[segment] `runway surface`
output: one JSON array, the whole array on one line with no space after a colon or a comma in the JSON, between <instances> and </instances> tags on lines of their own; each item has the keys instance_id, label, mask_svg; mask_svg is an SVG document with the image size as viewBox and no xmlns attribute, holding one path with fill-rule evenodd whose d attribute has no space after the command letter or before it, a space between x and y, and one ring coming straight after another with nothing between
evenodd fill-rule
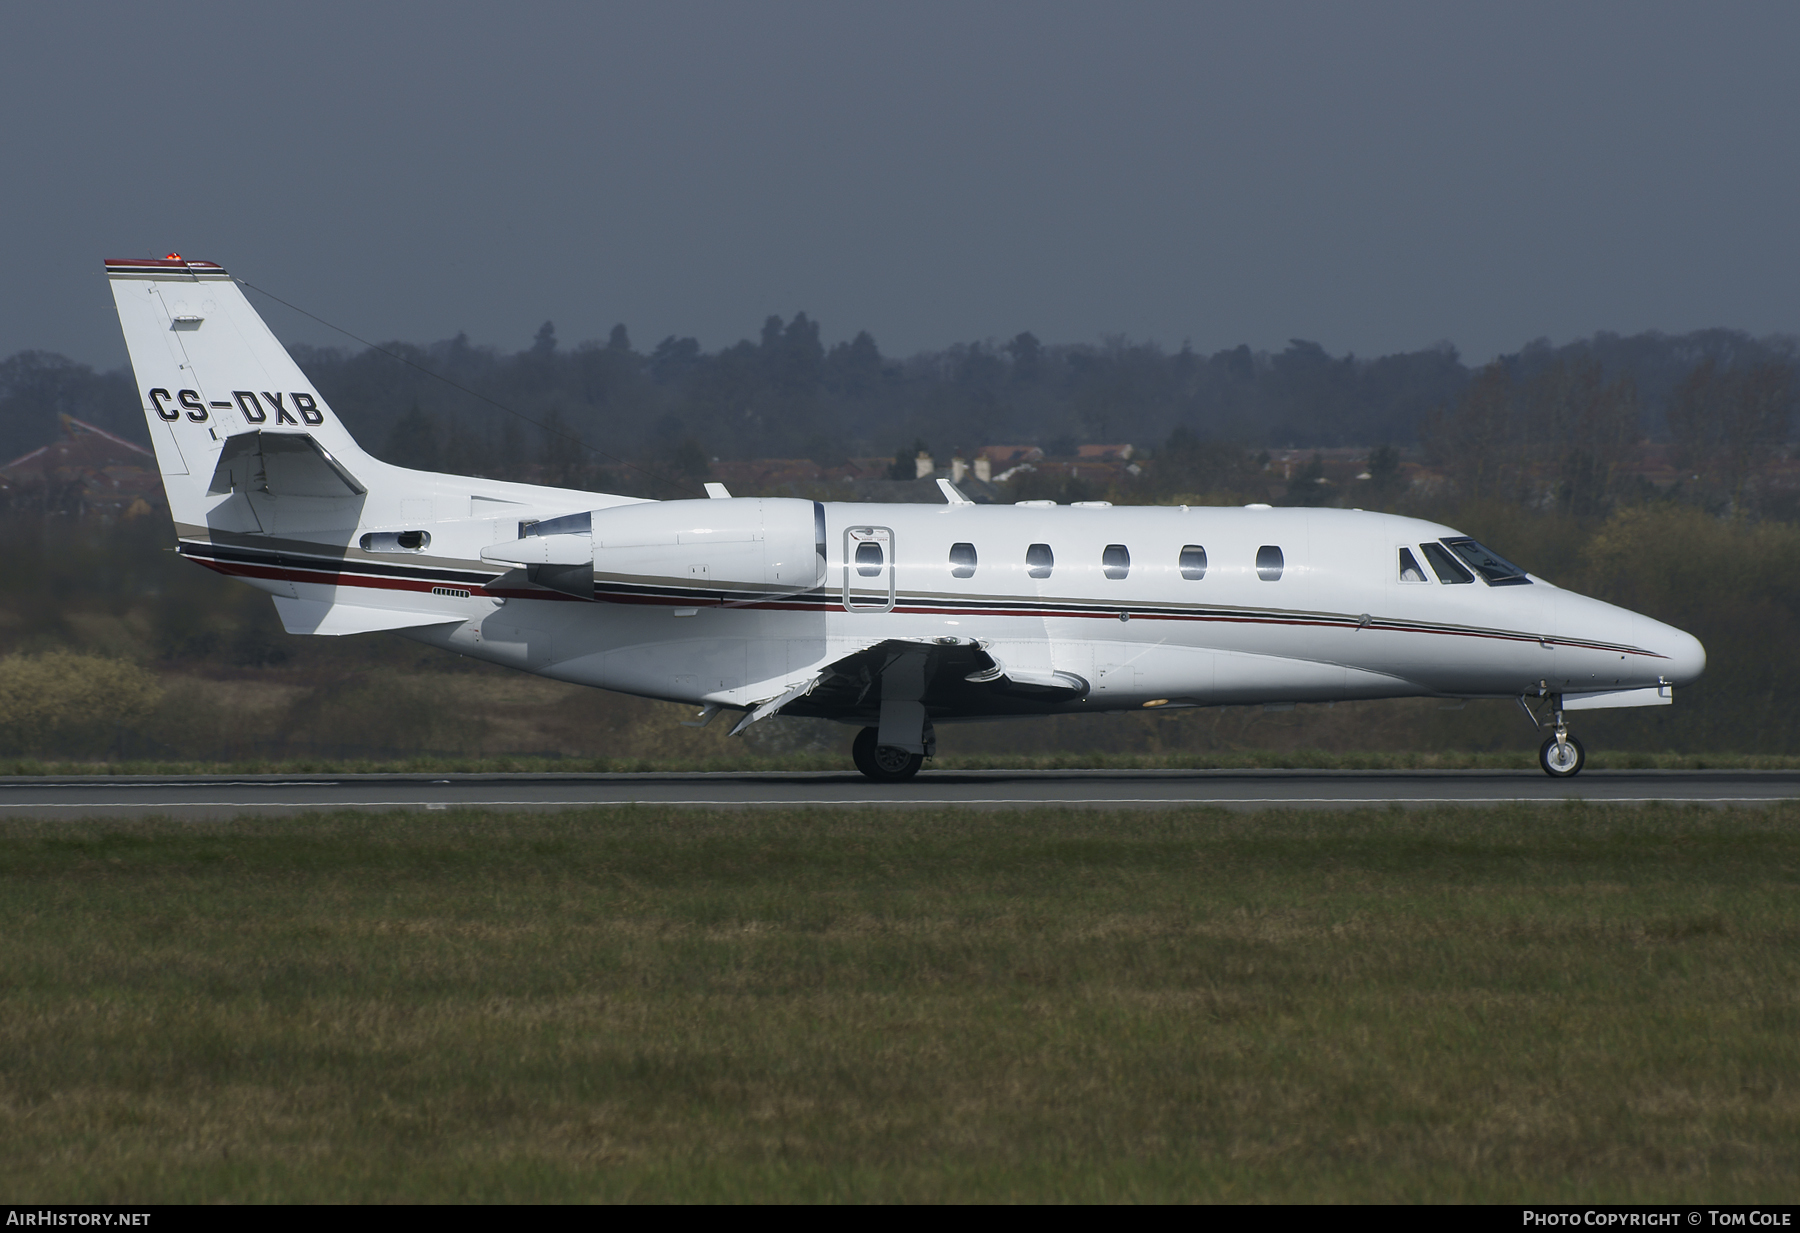
<instances>
[{"instance_id":1,"label":"runway surface","mask_svg":"<svg viewBox=\"0 0 1800 1233\"><path fill-rule=\"evenodd\" d=\"M1679 802L1710 805L1756 805L1800 797L1800 771L1593 771L1560 782L1535 771L929 771L904 784L876 785L853 773L733 773L364 775L116 777L17 777L0 780L0 817L148 816L157 814L196 819L252 814L285 815L303 811L477 808L535 810L626 804L703 807L871 806L1000 808L1054 805L1093 807L1165 807L1196 804L1241 809L1543 802Z\"/></svg>"}]
</instances>

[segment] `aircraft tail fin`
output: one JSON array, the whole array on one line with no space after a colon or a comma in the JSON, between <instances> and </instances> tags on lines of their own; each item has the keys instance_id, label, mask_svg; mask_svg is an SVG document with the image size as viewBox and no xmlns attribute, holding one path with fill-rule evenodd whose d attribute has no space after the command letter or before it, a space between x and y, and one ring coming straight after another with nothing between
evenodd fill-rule
<instances>
[{"instance_id":1,"label":"aircraft tail fin","mask_svg":"<svg viewBox=\"0 0 1800 1233\"><path fill-rule=\"evenodd\" d=\"M108 259L106 266L172 514L177 525L204 523L206 510L218 497L218 477L231 474L248 449L240 440L227 449L227 441L252 433L256 456L321 453L352 479L385 468L361 449L222 266L172 255L161 259ZM311 445L281 437L311 437Z\"/></svg>"}]
</instances>

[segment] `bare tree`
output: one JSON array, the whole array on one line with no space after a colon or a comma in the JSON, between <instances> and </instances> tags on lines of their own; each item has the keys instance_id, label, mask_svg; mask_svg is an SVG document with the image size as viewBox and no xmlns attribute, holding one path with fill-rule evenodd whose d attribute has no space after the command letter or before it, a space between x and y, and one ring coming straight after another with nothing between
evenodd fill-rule
<instances>
[{"instance_id":1,"label":"bare tree","mask_svg":"<svg viewBox=\"0 0 1800 1233\"><path fill-rule=\"evenodd\" d=\"M1548 496L1569 513L1584 515L1604 513L1613 495L1619 469L1639 442L1641 419L1635 384L1628 376L1607 384L1599 363L1591 360L1558 360L1533 379L1520 394L1519 424L1526 437L1525 451L1534 461L1533 496Z\"/></svg>"},{"instance_id":2,"label":"bare tree","mask_svg":"<svg viewBox=\"0 0 1800 1233\"><path fill-rule=\"evenodd\" d=\"M1758 465L1770 460L1785 440L1794 411L1795 395L1792 369L1785 363L1772 361L1741 368L1721 368L1710 358L1701 362L1677 387L1669 412L1669 426L1676 445L1676 461L1687 470L1720 486L1735 517L1748 513L1752 478Z\"/></svg>"},{"instance_id":3,"label":"bare tree","mask_svg":"<svg viewBox=\"0 0 1800 1233\"><path fill-rule=\"evenodd\" d=\"M1675 460L1678 466L1697 476L1711 471L1714 459L1713 410L1719 374L1716 362L1710 357L1697 364L1676 387L1667 414L1668 426L1675 445Z\"/></svg>"},{"instance_id":4,"label":"bare tree","mask_svg":"<svg viewBox=\"0 0 1800 1233\"><path fill-rule=\"evenodd\" d=\"M1430 461L1444 469L1464 498L1503 500L1533 506L1556 504L1581 516L1605 512L1614 494L1618 470L1639 442L1640 411L1635 386L1628 377L1607 383L1600 365L1592 360L1557 360L1521 385L1508 365L1498 361L1487 366L1454 405L1429 415L1420 431Z\"/></svg>"},{"instance_id":5,"label":"bare tree","mask_svg":"<svg viewBox=\"0 0 1800 1233\"><path fill-rule=\"evenodd\" d=\"M1793 410L1794 396L1791 368L1784 364L1768 362L1734 372L1726 385L1720 419L1722 477L1730 494L1734 516L1745 509L1746 489L1755 466L1770 460L1785 440Z\"/></svg>"},{"instance_id":6,"label":"bare tree","mask_svg":"<svg viewBox=\"0 0 1800 1233\"><path fill-rule=\"evenodd\" d=\"M1498 361L1488 364L1453 405L1428 413L1420 431L1429 462L1445 470L1463 496L1473 499L1515 495L1520 476L1519 437L1513 415L1513 381L1509 367Z\"/></svg>"}]
</instances>

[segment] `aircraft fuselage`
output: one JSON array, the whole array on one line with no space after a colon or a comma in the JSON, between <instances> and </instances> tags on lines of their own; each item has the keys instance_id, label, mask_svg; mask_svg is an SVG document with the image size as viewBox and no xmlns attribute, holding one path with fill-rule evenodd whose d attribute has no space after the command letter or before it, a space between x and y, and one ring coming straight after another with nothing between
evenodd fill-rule
<instances>
[{"instance_id":1,"label":"aircraft fuselage","mask_svg":"<svg viewBox=\"0 0 1800 1233\"><path fill-rule=\"evenodd\" d=\"M449 624L414 626L403 633L464 654L568 681L683 703L752 706L813 671L884 640L983 648L1020 687L965 691L933 710L935 719L1188 705L1303 702L1410 696L1491 697L1652 689L1691 682L1705 662L1697 641L1679 630L1536 579L1494 586L1470 569L1461 582L1439 580L1422 547L1461 538L1453 528L1388 514L1330 509L873 505L749 499L645 503L592 514L592 601L534 584L526 570L482 560L495 520L418 520L394 533L428 532L429 551L365 552L352 545L324 560L264 549L265 562L209 562L278 593L327 603L440 610ZM776 541L777 513L805 532L779 547L803 566L790 585L722 576L719 555ZM653 517L661 530L627 536L656 542L607 548L605 524L613 512ZM636 551L629 573L609 568L609 558ZM1402 551L1418 565L1419 580L1402 578ZM797 700L787 714L816 710Z\"/></svg>"}]
</instances>

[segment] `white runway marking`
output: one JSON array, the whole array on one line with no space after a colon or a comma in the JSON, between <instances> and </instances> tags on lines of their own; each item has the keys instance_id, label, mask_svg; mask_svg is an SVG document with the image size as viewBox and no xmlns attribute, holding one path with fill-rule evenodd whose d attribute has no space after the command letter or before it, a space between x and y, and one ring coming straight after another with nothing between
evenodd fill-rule
<instances>
[{"instance_id":1,"label":"white runway marking","mask_svg":"<svg viewBox=\"0 0 1800 1233\"><path fill-rule=\"evenodd\" d=\"M1116 798L906 798L822 800L814 799L679 799L489 800L283 801L162 801L154 803L119 801L0 803L0 809L23 810L82 809L151 809L210 808L330 810L334 809L434 807L541 807L674 806L705 807L792 806L818 807L947 805L952 806L1012 805L1042 807L1073 805L1417 805L1424 804L1475 805L1511 803L1559 804L1566 803L1688 803L1697 804L1774 803L1798 798L1778 796L1711 797L1688 796L1513 797L1432 797Z\"/></svg>"},{"instance_id":2,"label":"white runway marking","mask_svg":"<svg viewBox=\"0 0 1800 1233\"><path fill-rule=\"evenodd\" d=\"M141 816L215 819L263 814L472 810L552 812L604 808L754 810L909 809L982 811L1039 809L1268 810L1345 810L1533 804L1685 804L1697 807L1765 806L1800 797L1800 772L1602 772L1576 783L1549 781L1528 772L1089 772L967 772L879 786L836 772L787 773L499 774L458 778L376 775L125 778L0 780L0 817Z\"/></svg>"}]
</instances>

